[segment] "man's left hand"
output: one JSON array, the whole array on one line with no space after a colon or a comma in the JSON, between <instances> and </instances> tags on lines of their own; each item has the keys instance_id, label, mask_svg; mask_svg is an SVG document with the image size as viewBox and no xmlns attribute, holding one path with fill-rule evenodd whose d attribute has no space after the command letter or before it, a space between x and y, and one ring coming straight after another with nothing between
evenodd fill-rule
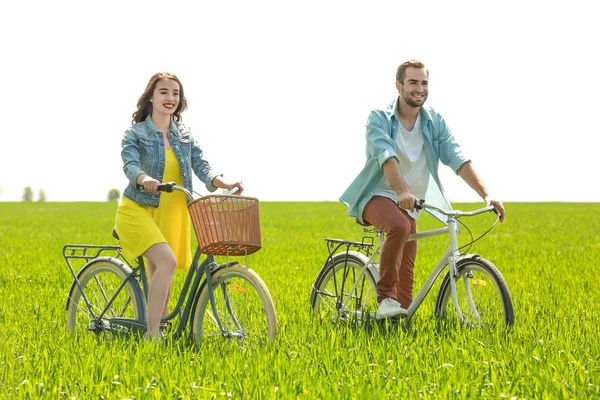
<instances>
[{"instance_id":1,"label":"man's left hand","mask_svg":"<svg viewBox=\"0 0 600 400\"><path fill-rule=\"evenodd\" d=\"M492 205L498 212L500 217L499 218L500 222L504 222L505 213L505 209L502 202L497 200L491 199L490 197L486 197L485 200L486 205Z\"/></svg>"}]
</instances>

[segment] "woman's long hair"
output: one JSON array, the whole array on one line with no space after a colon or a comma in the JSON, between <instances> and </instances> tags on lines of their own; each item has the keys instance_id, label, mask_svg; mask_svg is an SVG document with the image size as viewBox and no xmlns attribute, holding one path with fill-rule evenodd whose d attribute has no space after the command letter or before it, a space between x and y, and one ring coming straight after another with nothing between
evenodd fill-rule
<instances>
[{"instance_id":1,"label":"woman's long hair","mask_svg":"<svg viewBox=\"0 0 600 400\"><path fill-rule=\"evenodd\" d=\"M178 83L179 87L179 97L180 97L178 106L173 114L173 118L178 121L182 121L181 113L187 109L188 105L187 100L184 95L184 89L179 79L174 74L165 72L160 72L153 75L150 79L143 93L138 100L137 105L137 110L132 115L132 123L138 123L144 121L152 112L152 102L150 102L150 98L151 98L158 82L162 79L171 79Z\"/></svg>"}]
</instances>

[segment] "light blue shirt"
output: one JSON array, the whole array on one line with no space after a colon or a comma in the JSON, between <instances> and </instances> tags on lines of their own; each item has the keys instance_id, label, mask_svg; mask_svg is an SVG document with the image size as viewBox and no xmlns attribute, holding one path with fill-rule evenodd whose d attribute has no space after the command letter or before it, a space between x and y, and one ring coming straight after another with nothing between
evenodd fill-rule
<instances>
[{"instance_id":1,"label":"light blue shirt","mask_svg":"<svg viewBox=\"0 0 600 400\"><path fill-rule=\"evenodd\" d=\"M393 157L399 160L396 150L396 137L398 130L399 119L396 99L385 108L371 111L366 124L366 146L367 160L362 170L342 195L339 200L348 207L347 215L357 218L363 223L363 212L367 203L374 195L377 188L384 178L383 165L389 158ZM424 149L426 157L426 165L431 175L426 196L426 203L433 205L445 210L452 210L438 175L439 161L450 167L456 173L461 166L469 160L463 153L442 116L429 106L423 106L420 110L421 123L424 139ZM446 219L440 214L428 211L445 223Z\"/></svg>"}]
</instances>

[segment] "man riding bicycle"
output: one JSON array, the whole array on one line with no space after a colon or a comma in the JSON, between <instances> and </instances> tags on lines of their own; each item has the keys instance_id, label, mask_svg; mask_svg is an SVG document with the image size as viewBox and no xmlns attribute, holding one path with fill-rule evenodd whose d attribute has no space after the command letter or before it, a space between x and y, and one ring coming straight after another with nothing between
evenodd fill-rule
<instances>
[{"instance_id":1,"label":"man riding bicycle","mask_svg":"<svg viewBox=\"0 0 600 400\"><path fill-rule=\"evenodd\" d=\"M366 145L367 159L363 169L339 199L348 207L347 213L363 224L372 225L386 234L386 240L380 256L380 279L377 283L378 319L406 314L406 309L411 305L414 279L413 272L417 249L417 241L407 241L409 235L416 232L416 220L420 213L415 207L416 200L420 198L442 209L451 209L438 175L439 161L450 167L489 205L493 205L500 214L500 221L503 221L505 212L502 202L493 199L483 181L452 135L443 117L433 109L423 106L428 96L428 82L429 72L421 61L411 60L400 65L397 70L396 87L400 95L385 108L371 111L366 124ZM443 222L443 217L436 215Z\"/></svg>"}]
</instances>

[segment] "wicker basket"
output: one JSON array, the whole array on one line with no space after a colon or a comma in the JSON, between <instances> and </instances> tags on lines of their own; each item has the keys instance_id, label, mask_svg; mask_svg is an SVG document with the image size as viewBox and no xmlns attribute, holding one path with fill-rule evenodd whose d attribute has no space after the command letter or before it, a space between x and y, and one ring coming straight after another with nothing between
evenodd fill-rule
<instances>
[{"instance_id":1,"label":"wicker basket","mask_svg":"<svg viewBox=\"0 0 600 400\"><path fill-rule=\"evenodd\" d=\"M205 254L234 256L251 254L261 249L260 221L259 216L258 199L254 198L234 195L209 195L192 201L188 206L191 219L201 251Z\"/></svg>"}]
</instances>

